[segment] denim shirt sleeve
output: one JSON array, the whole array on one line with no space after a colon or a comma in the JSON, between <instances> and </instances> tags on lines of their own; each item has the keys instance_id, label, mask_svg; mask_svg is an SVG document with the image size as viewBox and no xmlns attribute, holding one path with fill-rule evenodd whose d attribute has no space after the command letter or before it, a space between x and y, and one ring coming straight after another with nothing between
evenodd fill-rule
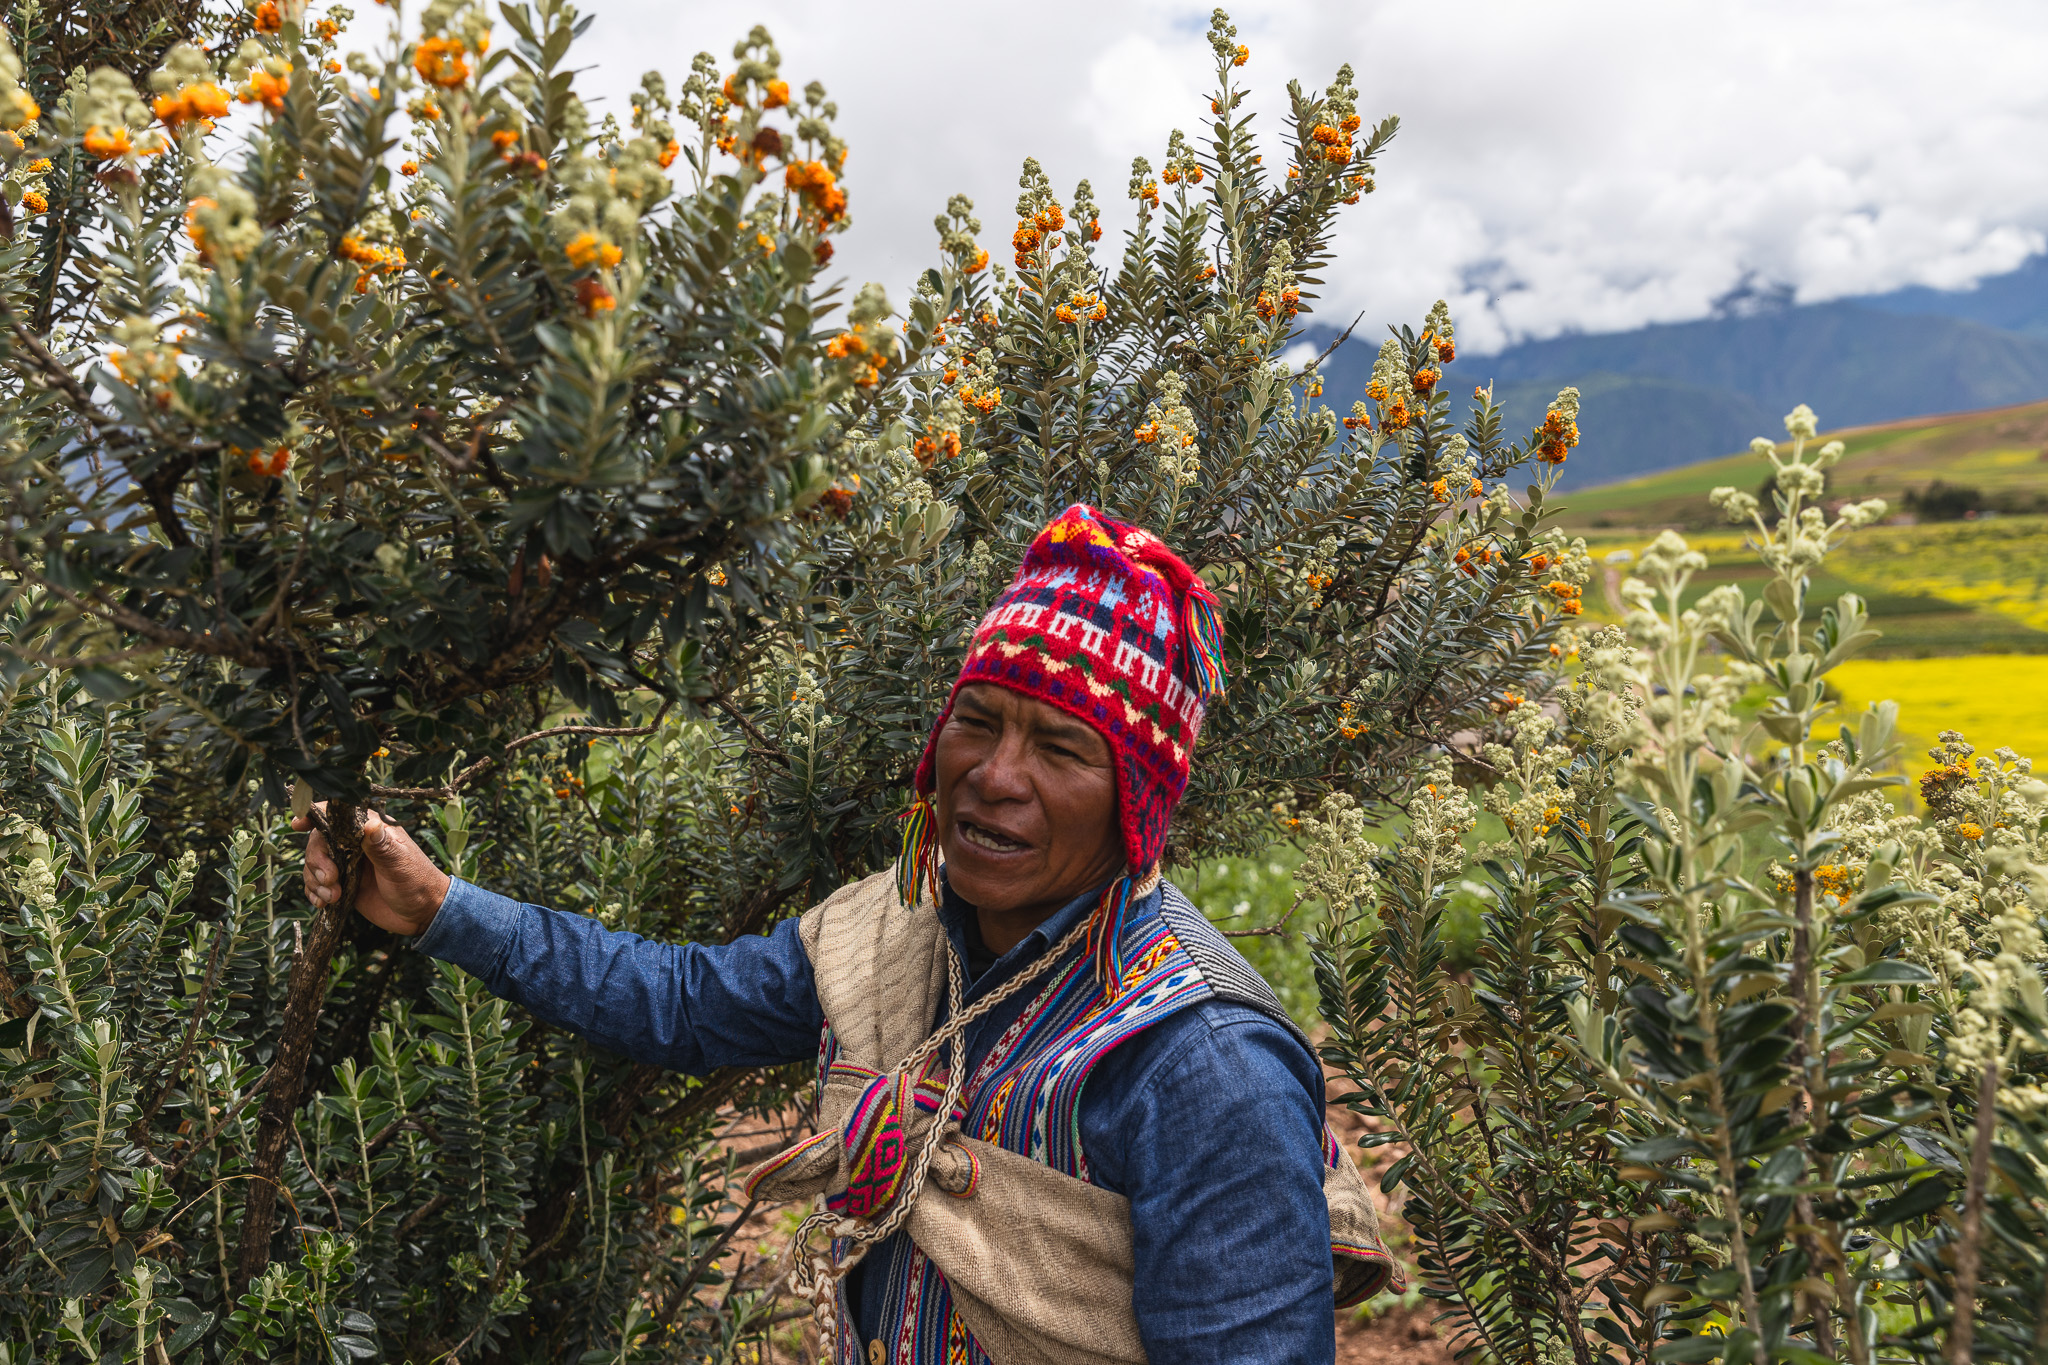
<instances>
[{"instance_id":1,"label":"denim shirt sleeve","mask_svg":"<svg viewBox=\"0 0 2048 1365\"><path fill-rule=\"evenodd\" d=\"M810 964L798 937L796 919L785 920L764 936L747 936L723 946L660 944L626 932L608 930L595 918L524 904L456 878L428 929L413 942L419 951L471 971L495 994L522 1005L536 1016L636 1061L696 1075L724 1066L774 1065L815 1058L823 1019Z\"/></svg>"},{"instance_id":2,"label":"denim shirt sleeve","mask_svg":"<svg viewBox=\"0 0 2048 1365\"><path fill-rule=\"evenodd\" d=\"M1241 1006L1210 1002L1175 1015L1141 1041L1111 1054L1089 1079L1081 1123L1095 1182L1129 1197L1134 1241L1134 1309L1148 1357L1156 1365L1250 1365L1254 1362L1333 1363L1335 1340L1328 1210L1322 1190L1322 1076L1314 1061L1283 1027Z\"/></svg>"}]
</instances>

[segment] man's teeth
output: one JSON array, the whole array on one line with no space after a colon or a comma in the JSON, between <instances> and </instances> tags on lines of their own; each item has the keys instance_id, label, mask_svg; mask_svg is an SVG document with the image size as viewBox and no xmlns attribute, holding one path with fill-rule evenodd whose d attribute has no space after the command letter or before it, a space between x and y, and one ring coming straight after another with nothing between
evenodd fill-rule
<instances>
[{"instance_id":1,"label":"man's teeth","mask_svg":"<svg viewBox=\"0 0 2048 1365\"><path fill-rule=\"evenodd\" d=\"M962 830L963 836L968 842L992 851L1005 852L1020 849L1027 846L1020 842L1007 839L973 825L965 825Z\"/></svg>"}]
</instances>

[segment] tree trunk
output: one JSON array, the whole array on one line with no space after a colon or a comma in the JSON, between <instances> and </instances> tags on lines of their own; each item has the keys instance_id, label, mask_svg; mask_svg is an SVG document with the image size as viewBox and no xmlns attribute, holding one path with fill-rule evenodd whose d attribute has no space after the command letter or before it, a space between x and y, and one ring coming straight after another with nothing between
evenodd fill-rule
<instances>
[{"instance_id":1,"label":"tree trunk","mask_svg":"<svg viewBox=\"0 0 2048 1365\"><path fill-rule=\"evenodd\" d=\"M311 815L334 853L340 872L340 896L317 911L292 966L279 1045L257 1126L251 1178L248 1182L234 1291L238 1295L267 1267L275 1224L279 1177L310 1058L328 980L330 963L354 904L361 869L360 832L366 811L359 806L337 802Z\"/></svg>"}]
</instances>

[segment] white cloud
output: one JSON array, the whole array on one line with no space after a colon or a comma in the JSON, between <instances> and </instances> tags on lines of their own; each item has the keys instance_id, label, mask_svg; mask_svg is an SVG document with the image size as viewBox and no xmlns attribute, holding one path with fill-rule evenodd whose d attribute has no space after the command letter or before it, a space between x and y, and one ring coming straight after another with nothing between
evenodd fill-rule
<instances>
[{"instance_id":1,"label":"white cloud","mask_svg":"<svg viewBox=\"0 0 2048 1365\"><path fill-rule=\"evenodd\" d=\"M1744 280L1792 286L1803 301L1924 283L1951 288L2011 267L2048 242L2048 12L2034 0L1543 0L1381 0L1318 6L1263 0L1236 9L1261 128L1276 133L1289 77L1320 88L1344 60L1357 67L1363 114L1400 113L1404 130L1380 165L1379 192L1348 212L1321 311L1326 318L1417 319L1438 295L1452 299L1469 350L1569 329L1607 330L1699 316ZM841 105L854 224L838 255L852 279L881 278L899 300L936 243L929 223L955 189L974 197L992 253L1004 249L1020 159L1037 155L1062 193L1085 175L1105 208L1106 233L1122 227L1130 156L1159 158L1168 129L1207 122L1206 7L1151 0L1043 0L1032 6L902 0L867 6L788 0L737 7L698 0L585 0L594 18L580 88L619 99L649 65L678 78L700 47L728 62L742 25L757 18L772 28L793 83L821 78Z\"/></svg>"}]
</instances>

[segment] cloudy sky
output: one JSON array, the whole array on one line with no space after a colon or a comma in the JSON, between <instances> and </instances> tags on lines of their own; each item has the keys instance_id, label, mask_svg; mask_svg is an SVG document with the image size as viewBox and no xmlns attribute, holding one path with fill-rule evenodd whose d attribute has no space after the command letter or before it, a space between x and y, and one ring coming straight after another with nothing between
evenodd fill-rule
<instances>
[{"instance_id":1,"label":"cloudy sky","mask_svg":"<svg viewBox=\"0 0 2048 1365\"><path fill-rule=\"evenodd\" d=\"M1701 316L1738 285L1791 286L1806 301L1922 283L1953 288L2012 267L2048 240L2048 4L1994 0L1406 0L1242 1L1233 9L1263 127L1275 135L1288 79L1320 88L1344 61L1357 68L1363 115L1400 114L1403 131L1381 163L1378 192L1350 210L1322 315L1417 320L1434 298L1449 297L1470 350L1571 330L1602 331ZM697 50L711 49L730 70L732 43L752 21L770 26L792 85L822 79L841 107L853 221L838 258L853 279L881 279L898 300L934 247L931 219L954 190L973 196L992 249L1008 236L1019 160L1037 155L1062 194L1088 176L1118 228L1131 156L1159 159L1172 127L1196 132L1208 112L1207 8L1158 0L947 1L583 0L592 16L583 89L619 98L650 65L678 79Z\"/></svg>"}]
</instances>

